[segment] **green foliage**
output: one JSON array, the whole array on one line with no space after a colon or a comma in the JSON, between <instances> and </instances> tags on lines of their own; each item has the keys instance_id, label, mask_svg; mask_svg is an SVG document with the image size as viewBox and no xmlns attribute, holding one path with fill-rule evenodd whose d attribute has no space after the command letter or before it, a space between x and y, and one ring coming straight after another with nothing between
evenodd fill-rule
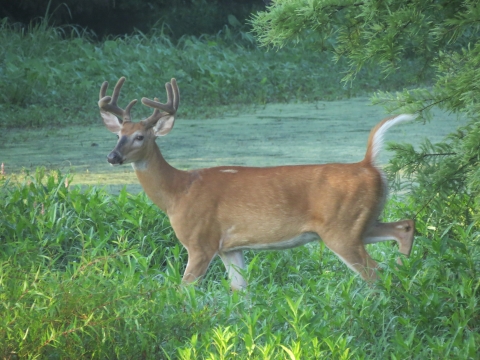
<instances>
[{"instance_id":1,"label":"green foliage","mask_svg":"<svg viewBox=\"0 0 480 360\"><path fill-rule=\"evenodd\" d=\"M333 52L337 60L343 57L348 59L350 68L344 80L351 80L361 68L367 64L373 64L388 76L403 67L410 67L409 59L415 58L421 61L415 71L419 77L434 61L438 52L458 50L471 41L476 41L476 32L478 25L474 22L479 13L475 1L443 1L435 2L415 1L411 2L378 0L365 2L359 2L355 0L276 0L268 10L254 15L252 19L253 29L259 42L265 46L283 47L290 41L303 42L312 30L318 35L320 49Z\"/></svg>"},{"instance_id":2,"label":"green foliage","mask_svg":"<svg viewBox=\"0 0 480 360\"><path fill-rule=\"evenodd\" d=\"M421 216L424 221L431 221L434 227L440 226L442 231L451 224L460 224L466 226L472 221L478 221L478 210L480 206L480 138L479 130L480 118L479 68L480 62L480 8L477 1L375 1L360 2L353 0L278 0L265 12L261 12L253 17L252 21L257 38L263 46L283 47L290 41L301 42L315 33L323 50L331 52L336 60L345 59L350 67L343 81L353 81L361 69L373 63L386 77L410 67L412 77L423 81L421 86L417 85L396 93L378 91L372 102L383 104L389 113L418 113L422 119L432 119L431 109L436 107L468 118L468 125L453 133L443 143L433 144L426 141L420 150L415 150L407 145L394 145L389 148L397 152L389 169L391 178L396 177L397 185L406 187L417 205L411 209L412 215ZM401 178L407 182L401 185Z\"/></svg>"},{"instance_id":3,"label":"green foliage","mask_svg":"<svg viewBox=\"0 0 480 360\"><path fill-rule=\"evenodd\" d=\"M5 359L62 358L231 359L298 359L302 358L369 359L419 359L430 358L475 359L480 342L480 233L474 226L452 225L450 231L441 233L422 220L417 222L418 237L411 258L404 260L405 266L395 268L396 252L386 243L370 247L373 257L385 259L380 280L372 287L359 279L322 245L306 246L283 252L248 252L248 291L231 293L220 262L213 263L204 282L196 286L178 286L186 260L184 251L175 239L166 217L142 195L132 196L123 191L117 198L97 188L79 189L71 185L71 177L39 170L20 185L12 185L6 177L0 178L0 356ZM386 219L399 219L413 205L395 200L387 208Z\"/></svg>"},{"instance_id":4,"label":"green foliage","mask_svg":"<svg viewBox=\"0 0 480 360\"><path fill-rule=\"evenodd\" d=\"M389 144L388 148L396 153L387 168L392 186L408 191L410 197L417 200L410 210L410 217L421 217L439 231L444 231L454 224L465 226L478 220L478 213L473 210L480 206L478 163L480 156L480 148L476 147L480 134L480 122L473 122L449 135L444 142L433 144L426 140L417 151L410 144Z\"/></svg>"},{"instance_id":5,"label":"green foliage","mask_svg":"<svg viewBox=\"0 0 480 360\"><path fill-rule=\"evenodd\" d=\"M350 87L344 87L340 84L342 65L334 65L329 56L319 54L312 50L314 39L290 48L267 52L257 48L253 36L232 27L226 27L216 35L197 37L184 36L175 43L161 30L145 34L139 32L123 38L112 38L100 43L94 42L88 33L77 28L49 27L46 21L26 29L18 29L4 20L0 28L0 107L2 114L1 127L24 127L67 124L90 124L100 121L97 105L99 88L104 79L114 83L122 75L128 77L120 102L126 104L131 99L142 97L165 97L163 83L176 76L182 95L180 116L195 117L209 117L228 110L244 111L245 106L275 102L328 100L363 95L378 89L391 90L408 83L403 80L405 74L399 73L394 84L383 84L381 75L368 67L357 76L363 81ZM137 105L134 111L143 116L149 115L146 107Z\"/></svg>"}]
</instances>

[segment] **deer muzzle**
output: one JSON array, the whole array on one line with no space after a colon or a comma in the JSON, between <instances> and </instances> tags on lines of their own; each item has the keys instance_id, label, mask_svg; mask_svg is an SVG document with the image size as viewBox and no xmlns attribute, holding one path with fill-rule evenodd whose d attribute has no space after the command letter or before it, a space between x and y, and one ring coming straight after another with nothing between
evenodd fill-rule
<instances>
[{"instance_id":1,"label":"deer muzzle","mask_svg":"<svg viewBox=\"0 0 480 360\"><path fill-rule=\"evenodd\" d=\"M108 153L107 160L108 162L113 165L122 165L123 161L123 158L120 153L114 150L109 155Z\"/></svg>"}]
</instances>

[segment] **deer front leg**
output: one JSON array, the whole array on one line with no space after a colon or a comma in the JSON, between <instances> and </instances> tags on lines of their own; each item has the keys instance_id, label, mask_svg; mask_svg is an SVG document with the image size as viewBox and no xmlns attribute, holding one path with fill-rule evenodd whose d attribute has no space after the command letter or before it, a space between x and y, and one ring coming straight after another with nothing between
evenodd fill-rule
<instances>
[{"instance_id":1,"label":"deer front leg","mask_svg":"<svg viewBox=\"0 0 480 360\"><path fill-rule=\"evenodd\" d=\"M396 240L399 246L399 252L407 256L408 257L410 255L414 240L414 220L404 220L402 221L387 223L376 223L368 229L363 240L364 244L368 244L373 243L391 240ZM397 263L402 265L401 257L397 258Z\"/></svg>"},{"instance_id":2,"label":"deer front leg","mask_svg":"<svg viewBox=\"0 0 480 360\"><path fill-rule=\"evenodd\" d=\"M208 251L208 249L203 249L196 247L187 247L188 255L188 260L186 268L183 277L182 281L187 284L191 283L199 279L204 275L208 268L208 267L216 253L216 251Z\"/></svg>"},{"instance_id":3,"label":"deer front leg","mask_svg":"<svg viewBox=\"0 0 480 360\"><path fill-rule=\"evenodd\" d=\"M246 267L244 258L243 253L240 249L236 251L232 251L219 254L227 270L229 278L231 282L231 286L232 290L242 290L246 288L247 284L246 280L243 277L239 270L245 270Z\"/></svg>"}]
</instances>

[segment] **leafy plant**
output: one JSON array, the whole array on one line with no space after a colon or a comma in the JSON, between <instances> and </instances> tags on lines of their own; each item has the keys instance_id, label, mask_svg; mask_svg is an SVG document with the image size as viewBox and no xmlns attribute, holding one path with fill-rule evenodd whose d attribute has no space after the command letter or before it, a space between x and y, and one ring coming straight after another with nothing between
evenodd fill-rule
<instances>
[{"instance_id":1,"label":"leafy plant","mask_svg":"<svg viewBox=\"0 0 480 360\"><path fill-rule=\"evenodd\" d=\"M346 63L333 64L329 55L318 54L315 50L315 36L304 43L277 51L266 52L258 48L252 35L233 27L225 27L215 35L184 36L174 42L167 34L165 28L155 29L148 33L137 32L129 36L108 39L98 43L90 33L77 27L49 27L48 20L25 29L11 25L4 19L0 25L0 105L3 117L0 127L33 127L72 124L92 124L99 121L97 101L99 87L105 79L113 83L121 76L126 76L129 83L121 100L125 101L143 96L150 97L161 96L164 83L174 77L178 80L182 95L181 117L210 117L225 111L244 111L252 106L274 102L330 100L361 95L380 89L397 89L410 81L405 74L397 74L396 83L383 83L382 76L369 67L358 75L361 82L345 88L339 83ZM133 111L140 118L147 115L149 110L142 106L137 106Z\"/></svg>"},{"instance_id":2,"label":"leafy plant","mask_svg":"<svg viewBox=\"0 0 480 360\"><path fill-rule=\"evenodd\" d=\"M322 245L306 246L282 252L248 252L248 289L244 292L231 293L220 261L214 263L204 281L196 286L179 286L186 255L176 240L166 217L142 195L130 195L123 191L116 197L99 188L76 189L70 176L40 169L26 178L23 184L16 185L5 176L0 179L0 357L5 359L26 358L147 358L214 359L235 357L240 359L313 358L329 357L346 359L429 358L475 359L480 341L479 273L480 269L480 234L475 226L452 225L449 231L439 232L420 219L417 225L419 232L412 255L402 267L395 267L396 252L387 244L375 244L370 250L374 257L386 258L380 280L372 287L355 277L331 252L325 251ZM411 205L394 199L387 207L386 218L400 218Z\"/></svg>"}]
</instances>

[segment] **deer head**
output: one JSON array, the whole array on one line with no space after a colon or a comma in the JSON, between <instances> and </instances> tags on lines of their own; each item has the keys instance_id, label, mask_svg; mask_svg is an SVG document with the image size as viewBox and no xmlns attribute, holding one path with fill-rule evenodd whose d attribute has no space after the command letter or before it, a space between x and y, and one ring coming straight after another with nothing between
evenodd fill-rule
<instances>
[{"instance_id":1,"label":"deer head","mask_svg":"<svg viewBox=\"0 0 480 360\"><path fill-rule=\"evenodd\" d=\"M155 145L155 138L158 136L163 136L169 133L173 127L177 109L178 109L180 96L178 87L175 78L165 85L167 93L167 104L160 103L156 97L153 101L147 98L142 98L142 103L154 109L152 115L146 119L135 123L131 121L131 110L138 100L132 100L125 109L120 108L117 104L121 89L126 79L122 76L118 81L114 89L112 96L105 96L109 85L106 81L102 84L100 91L98 104L100 109L100 113L107 128L112 132L118 136L118 141L115 147L107 157L108 162L113 165L120 165L126 163L142 162Z\"/></svg>"}]
</instances>

